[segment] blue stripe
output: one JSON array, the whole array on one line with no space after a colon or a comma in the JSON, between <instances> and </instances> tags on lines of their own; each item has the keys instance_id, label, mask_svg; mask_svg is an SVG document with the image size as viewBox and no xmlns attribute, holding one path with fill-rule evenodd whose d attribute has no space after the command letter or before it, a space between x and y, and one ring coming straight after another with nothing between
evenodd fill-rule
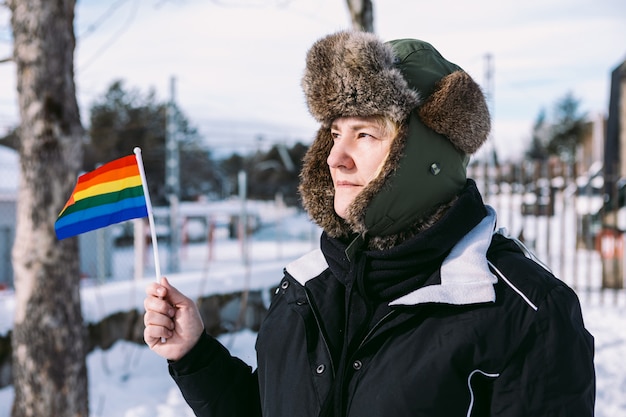
<instances>
[{"instance_id":1,"label":"blue stripe","mask_svg":"<svg viewBox=\"0 0 626 417\"><path fill-rule=\"evenodd\" d=\"M105 217L121 211L134 208L145 207L146 203L143 195L138 197L128 198L112 203L93 207L75 212L61 217L56 220L55 227L61 228L75 223L87 221L94 218Z\"/></svg>"},{"instance_id":2,"label":"blue stripe","mask_svg":"<svg viewBox=\"0 0 626 417\"><path fill-rule=\"evenodd\" d=\"M117 223L135 218L142 218L148 215L144 199L144 204L137 207L129 207L113 212L108 212L98 217L92 216L69 223L65 221L62 225L55 224L56 235L59 240L104 227Z\"/></svg>"}]
</instances>

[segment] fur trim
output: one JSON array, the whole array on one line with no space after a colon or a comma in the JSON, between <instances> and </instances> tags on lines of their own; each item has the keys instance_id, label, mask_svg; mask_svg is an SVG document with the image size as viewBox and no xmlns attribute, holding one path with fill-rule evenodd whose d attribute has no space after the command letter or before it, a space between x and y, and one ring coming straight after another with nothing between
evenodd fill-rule
<instances>
[{"instance_id":1,"label":"fur trim","mask_svg":"<svg viewBox=\"0 0 626 417\"><path fill-rule=\"evenodd\" d=\"M392 145L389 156L379 176L373 180L368 185L356 198L349 208L346 221L339 217L334 210L334 188L326 160L332 147L332 138L328 129L323 127L319 129L315 140L304 157L302 170L300 176L299 192L302 200L303 207L313 221L325 231L332 238L341 238L345 239L355 233L367 233L364 219L368 204L376 193L379 192L394 172L403 156L402 152L407 138L405 125ZM370 236L368 240L368 248L381 250L390 248L432 226L448 209L456 201L456 197L451 202L435 207L421 219L401 233L388 236Z\"/></svg>"},{"instance_id":2,"label":"fur trim","mask_svg":"<svg viewBox=\"0 0 626 417\"><path fill-rule=\"evenodd\" d=\"M323 38L314 44L307 55L305 72L302 81L302 85L310 113L323 125L328 126L337 118L343 116L362 116L385 115L400 124L419 103L419 94L410 88L401 73L394 65L394 56L391 46L380 41L375 35L365 32L348 32L344 31Z\"/></svg>"},{"instance_id":3,"label":"fur trim","mask_svg":"<svg viewBox=\"0 0 626 417\"><path fill-rule=\"evenodd\" d=\"M467 154L474 154L486 140L490 130L490 118L488 108L481 89L468 74L463 71L457 71L442 78L437 84L434 91L419 109L419 115L424 124L436 132L446 136L456 148Z\"/></svg>"},{"instance_id":4,"label":"fur trim","mask_svg":"<svg viewBox=\"0 0 626 417\"><path fill-rule=\"evenodd\" d=\"M449 140L456 150L449 146L450 151L468 155L474 153L487 139L490 127L489 111L480 88L471 77L454 64L448 62L429 44L416 40L401 40L384 43L371 33L341 31L318 40L308 52L302 83L308 109L321 126L303 161L299 189L303 206L313 221L321 227L330 237L348 239L356 233L366 237L369 249L384 249L392 247L430 227L444 215L457 198L453 197L448 201L434 201L419 218L413 218L401 227L400 232L384 236L370 236L365 219L369 209L375 205L373 199L382 191L394 190L395 194L416 193L416 189L404 190L397 186L395 175L398 168L416 163L405 153L408 143L422 143L422 135L437 135L437 140ZM400 129L379 176L370 182L349 207L345 221L334 211L334 189L327 161L333 142L330 132L330 124L339 117L352 116L366 116L383 115L398 123ZM420 137L409 137L410 119L424 127L419 132ZM427 180L430 173L417 167L411 174L424 177L414 183ZM411 214L416 208L406 204L405 210ZM430 148L426 147L423 152L428 154Z\"/></svg>"},{"instance_id":5,"label":"fur trim","mask_svg":"<svg viewBox=\"0 0 626 417\"><path fill-rule=\"evenodd\" d=\"M333 141L328 128L323 127L318 130L316 138L304 156L302 169L300 175L299 191L303 207L313 221L334 238L344 237L350 235L350 229L343 219L338 216L334 209L334 188L328 165L326 161L332 147Z\"/></svg>"}]
</instances>

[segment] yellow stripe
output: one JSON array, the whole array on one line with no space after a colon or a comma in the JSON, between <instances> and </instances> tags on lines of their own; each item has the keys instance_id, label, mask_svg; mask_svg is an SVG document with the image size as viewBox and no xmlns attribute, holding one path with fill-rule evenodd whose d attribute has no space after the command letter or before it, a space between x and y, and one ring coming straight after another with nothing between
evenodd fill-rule
<instances>
[{"instance_id":1,"label":"yellow stripe","mask_svg":"<svg viewBox=\"0 0 626 417\"><path fill-rule=\"evenodd\" d=\"M76 201L91 197L102 194L120 191L120 190L141 185L141 178L139 175L130 177L115 181L107 182L95 185L84 190L78 192L74 194L74 200Z\"/></svg>"}]
</instances>

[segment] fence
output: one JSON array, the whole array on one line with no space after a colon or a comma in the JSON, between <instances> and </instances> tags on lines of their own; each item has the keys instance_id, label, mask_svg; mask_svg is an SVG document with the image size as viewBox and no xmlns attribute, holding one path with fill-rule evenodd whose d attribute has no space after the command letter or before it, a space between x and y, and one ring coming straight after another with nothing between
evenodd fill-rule
<instances>
[{"instance_id":1,"label":"fence","mask_svg":"<svg viewBox=\"0 0 626 417\"><path fill-rule=\"evenodd\" d=\"M626 229L626 183L616 179L604 179L600 170L578 174L575 165L552 160L547 162L526 161L522 163L498 165L483 163L473 163L468 169L468 176L475 180L484 197L485 203L491 205L498 212L498 227L505 227L510 235L519 239L561 279L577 291L582 296L598 297L602 302L620 302L626 299L624 287L625 266L624 233ZM7 211L0 206L0 217L6 221L0 224L0 290L12 284L9 253L14 234L3 225L14 224L14 207ZM111 260L110 273L113 277L134 277L132 247L116 248ZM93 257L80 262L86 275L91 277L102 275L93 271L100 263L95 242L87 240L86 235L81 243L82 253ZM191 258L184 261L187 266L194 264ZM184 247L181 254L187 254Z\"/></svg>"},{"instance_id":2,"label":"fence","mask_svg":"<svg viewBox=\"0 0 626 417\"><path fill-rule=\"evenodd\" d=\"M624 197L619 181L611 181L611 187L599 170L578 175L575 164L551 160L546 162L528 161L516 164L495 165L484 163L471 164L467 175L475 180L486 202L498 212L498 227L505 227L509 235L522 241L555 275L573 288L582 296L598 296L604 302L617 302L624 294L624 236L626 209L622 209Z\"/></svg>"}]
</instances>

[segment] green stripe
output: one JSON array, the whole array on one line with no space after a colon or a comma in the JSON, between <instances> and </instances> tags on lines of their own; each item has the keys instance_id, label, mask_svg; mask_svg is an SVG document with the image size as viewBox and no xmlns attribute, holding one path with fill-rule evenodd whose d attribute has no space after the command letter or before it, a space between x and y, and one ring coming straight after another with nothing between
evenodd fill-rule
<instances>
[{"instance_id":1,"label":"green stripe","mask_svg":"<svg viewBox=\"0 0 626 417\"><path fill-rule=\"evenodd\" d=\"M72 205L68 206L59 218L61 218L72 213L106 204L116 203L117 202L129 198L139 197L144 195L143 188L140 184L139 186L128 188L115 192L98 195L79 200Z\"/></svg>"}]
</instances>

